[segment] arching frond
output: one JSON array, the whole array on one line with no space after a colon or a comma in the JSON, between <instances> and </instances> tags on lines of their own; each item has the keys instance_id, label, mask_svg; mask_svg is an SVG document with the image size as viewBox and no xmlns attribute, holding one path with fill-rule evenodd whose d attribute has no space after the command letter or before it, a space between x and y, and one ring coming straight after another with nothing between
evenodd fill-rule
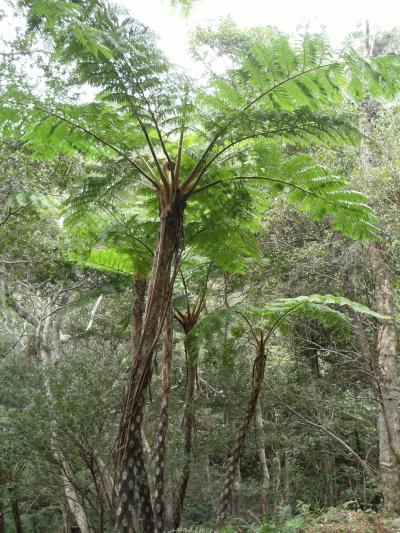
<instances>
[{"instance_id":1,"label":"arching frond","mask_svg":"<svg viewBox=\"0 0 400 533\"><path fill-rule=\"evenodd\" d=\"M283 298L269 304L259 307L244 306L240 305L219 309L202 318L189 334L188 339L194 353L199 353L200 345L211 345L214 338L223 332L227 322L233 326L239 323L245 324L245 327L241 330L242 334L247 331L250 336L258 335L260 331L268 331L277 326L284 327L292 320L298 317L309 318L334 331L348 334L352 332L353 323L350 319L341 309L346 307L358 313L377 318L383 319L388 318L375 312L363 305L345 298L328 294L324 295L313 294L309 296L302 296L294 298Z\"/></svg>"}]
</instances>

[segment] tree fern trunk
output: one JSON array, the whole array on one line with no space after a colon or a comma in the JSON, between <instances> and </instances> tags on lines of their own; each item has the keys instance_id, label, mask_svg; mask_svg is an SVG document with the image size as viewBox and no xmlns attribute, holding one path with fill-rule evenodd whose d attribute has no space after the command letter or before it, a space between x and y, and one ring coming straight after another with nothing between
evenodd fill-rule
<instances>
[{"instance_id":1,"label":"tree fern trunk","mask_svg":"<svg viewBox=\"0 0 400 533\"><path fill-rule=\"evenodd\" d=\"M126 532L132 533L136 531L134 509L134 493L136 484L138 491L143 528L143 532L150 533L154 532L154 526L151 496L147 472L144 461L144 455L142 443L141 432L137 433L136 424L132 424L128 432L129 444L125 454L121 461L120 468L120 481L117 488L119 506L117 512L116 530ZM143 419L143 402L137 412L137 418Z\"/></svg>"},{"instance_id":2,"label":"tree fern trunk","mask_svg":"<svg viewBox=\"0 0 400 533\"><path fill-rule=\"evenodd\" d=\"M264 436L264 426L260 401L258 401L256 406L255 423L257 433L258 445L258 452L260 463L262 476L261 489L261 502L262 514L263 518L266 518L268 513L268 499L270 484L270 478L267 461L265 453Z\"/></svg>"},{"instance_id":3,"label":"tree fern trunk","mask_svg":"<svg viewBox=\"0 0 400 533\"><path fill-rule=\"evenodd\" d=\"M0 533L5 533L5 525L4 512L4 508L3 501L4 500L0 499Z\"/></svg>"},{"instance_id":4,"label":"tree fern trunk","mask_svg":"<svg viewBox=\"0 0 400 533\"><path fill-rule=\"evenodd\" d=\"M132 310L131 333L131 360L133 369L137 363L138 352L141 333L143 322L143 317L145 309L147 283L146 279L135 275L132 293Z\"/></svg>"},{"instance_id":5,"label":"tree fern trunk","mask_svg":"<svg viewBox=\"0 0 400 533\"><path fill-rule=\"evenodd\" d=\"M15 528L15 532L18 533L24 533L24 530L23 530L19 503L17 499L13 499L11 502L11 507Z\"/></svg>"},{"instance_id":6,"label":"tree fern trunk","mask_svg":"<svg viewBox=\"0 0 400 533\"><path fill-rule=\"evenodd\" d=\"M135 443L127 448L120 465L121 472L120 479L117 489L119 506L117 512L116 531L137 531L134 509L134 503L135 481L138 489L141 514L145 530L152 531L152 512L151 497L147 473L144 460L141 432L135 434L135 428L131 426L129 430L129 443ZM135 276L132 297L131 347L131 354L132 368L137 368L140 372L142 365L138 355L143 319L147 283L145 279ZM136 415L142 419L144 403Z\"/></svg>"},{"instance_id":7,"label":"tree fern trunk","mask_svg":"<svg viewBox=\"0 0 400 533\"><path fill-rule=\"evenodd\" d=\"M193 440L194 415L193 406L196 388L196 382L197 364L192 364L191 365L189 360L187 371L186 399L182 425L182 429L184 440L184 463L175 498L175 502L173 518L173 525L175 530L179 528L181 521L182 514L185 496L190 475L191 456ZM188 353L187 347L185 346L186 353Z\"/></svg>"},{"instance_id":8,"label":"tree fern trunk","mask_svg":"<svg viewBox=\"0 0 400 533\"><path fill-rule=\"evenodd\" d=\"M166 290L170 282L169 275L173 258L177 254L181 238L183 212L185 207L185 200L177 189L171 202L169 209L165 209L161 215L160 228L157 242L146 304L136 358L132 371L128 386L124 404L124 410L120 428L120 452L121 456L120 479L124 481L145 480L144 472L143 451L141 443L141 432L145 394L149 384L153 356L158 341L169 303L170 296ZM154 521L150 495L147 489L144 485L139 491L143 518L143 530L147 533L154 533ZM122 514L122 509L127 510L126 499L128 495L126 490L131 488L124 483L124 491L121 483L118 511ZM124 533L128 530L126 524L129 519L127 512L122 518L118 517L116 530Z\"/></svg>"},{"instance_id":9,"label":"tree fern trunk","mask_svg":"<svg viewBox=\"0 0 400 533\"><path fill-rule=\"evenodd\" d=\"M231 497L240 458L243 451L245 440L251 419L254 415L262 382L265 363L265 348L262 340L257 343L256 354L256 358L254 363L252 389L250 399L241 424L235 443L228 460L228 469L222 491L220 497L219 507L216 521L220 523L225 521Z\"/></svg>"},{"instance_id":10,"label":"tree fern trunk","mask_svg":"<svg viewBox=\"0 0 400 533\"><path fill-rule=\"evenodd\" d=\"M159 426L157 434L156 449L154 486L155 487L154 510L155 533L164 533L165 529L165 499L164 501L166 445L167 432L168 428L169 410L171 387L171 370L172 356L173 334L173 316L171 303L169 303L166 317L164 325L164 342L162 368L162 389ZM170 288L168 285L165 289L169 292Z\"/></svg>"}]
</instances>

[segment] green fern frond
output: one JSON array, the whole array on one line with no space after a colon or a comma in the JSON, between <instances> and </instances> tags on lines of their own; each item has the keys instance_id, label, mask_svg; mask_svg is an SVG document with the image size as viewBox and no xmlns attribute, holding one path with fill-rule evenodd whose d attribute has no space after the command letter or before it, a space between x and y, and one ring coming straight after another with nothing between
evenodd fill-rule
<instances>
[{"instance_id":1,"label":"green fern frond","mask_svg":"<svg viewBox=\"0 0 400 533\"><path fill-rule=\"evenodd\" d=\"M349 317L340 308L347 308L361 314L375 318L383 319L390 318L375 312L366 306L345 298L328 294L326 295L313 294L313 295L290 298L283 298L259 308L248 306L232 306L228 308L222 308L202 318L189 334L188 339L194 353L199 353L200 346L211 344L215 336L222 333L228 322L232 327L245 318L247 325L245 329L249 335L251 333L247 326L251 323L255 331L267 330L277 324L281 327L286 327L287 323L299 317L310 319L326 327L334 330L337 334L341 333L348 334L352 332L353 324Z\"/></svg>"},{"instance_id":2,"label":"green fern frond","mask_svg":"<svg viewBox=\"0 0 400 533\"><path fill-rule=\"evenodd\" d=\"M89 268L93 268L100 271L131 275L134 271L134 264L131 257L127 254L123 254L114 250L107 249L109 250L91 250L85 259L77 257L76 254L70 254L70 259L73 260L83 267Z\"/></svg>"}]
</instances>

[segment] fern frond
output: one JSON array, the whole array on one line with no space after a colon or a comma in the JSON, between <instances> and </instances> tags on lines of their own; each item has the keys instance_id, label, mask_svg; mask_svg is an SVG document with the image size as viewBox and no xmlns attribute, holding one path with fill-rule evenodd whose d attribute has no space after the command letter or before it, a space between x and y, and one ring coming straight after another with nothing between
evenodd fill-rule
<instances>
[{"instance_id":1,"label":"fern frond","mask_svg":"<svg viewBox=\"0 0 400 533\"><path fill-rule=\"evenodd\" d=\"M279 299L274 302L258 308L247 306L232 306L228 308L222 308L202 318L188 335L188 340L192 347L193 353L199 353L200 346L212 343L214 337L223 332L228 322L232 327L245 318L248 325L253 324L255 330L268 329L279 323L279 327L284 327L289 322L299 317L311 319L336 332L348 334L352 332L353 323L347 315L341 311L341 308L346 307L360 314L381 319L390 318L375 312L366 306L345 298L328 294L326 295L312 294L314 295Z\"/></svg>"}]
</instances>

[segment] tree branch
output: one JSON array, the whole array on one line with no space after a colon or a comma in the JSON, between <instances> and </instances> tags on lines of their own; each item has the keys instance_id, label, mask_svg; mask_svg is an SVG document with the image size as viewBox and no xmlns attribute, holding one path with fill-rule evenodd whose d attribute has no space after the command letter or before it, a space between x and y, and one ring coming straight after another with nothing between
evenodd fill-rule
<instances>
[{"instance_id":1,"label":"tree branch","mask_svg":"<svg viewBox=\"0 0 400 533\"><path fill-rule=\"evenodd\" d=\"M314 427L325 433L331 437L344 447L360 464L368 476L371 477L376 475L376 470L363 459L342 439L337 435L323 425L312 421L306 418L298 412L286 404L284 402L280 401L281 404L290 411L305 422L313 427Z\"/></svg>"},{"instance_id":2,"label":"tree branch","mask_svg":"<svg viewBox=\"0 0 400 533\"><path fill-rule=\"evenodd\" d=\"M9 286L3 278L1 281L1 288L7 303L19 316L28 322L35 327L38 327L39 323L39 320L16 300L10 292Z\"/></svg>"},{"instance_id":3,"label":"tree branch","mask_svg":"<svg viewBox=\"0 0 400 533\"><path fill-rule=\"evenodd\" d=\"M7 214L0 222L0 227L2 227L7 221L10 217L15 215L19 212L27 207L33 203L33 201L31 201L27 203L13 211L10 208Z\"/></svg>"}]
</instances>

